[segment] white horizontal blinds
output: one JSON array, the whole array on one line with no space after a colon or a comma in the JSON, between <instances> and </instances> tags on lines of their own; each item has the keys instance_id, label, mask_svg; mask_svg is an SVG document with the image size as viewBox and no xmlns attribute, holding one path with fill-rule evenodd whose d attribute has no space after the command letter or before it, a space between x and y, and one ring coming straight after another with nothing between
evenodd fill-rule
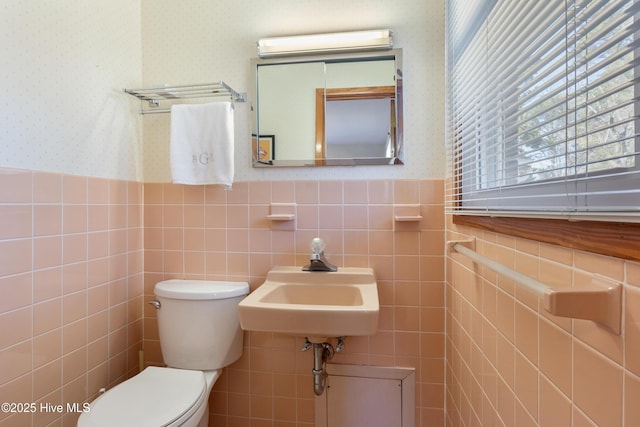
<instances>
[{"instance_id":1,"label":"white horizontal blinds","mask_svg":"<svg viewBox=\"0 0 640 427\"><path fill-rule=\"evenodd\" d=\"M640 163L638 159L638 71L636 54L640 52L637 38L640 26L640 3L636 0L550 0L541 2L506 0L496 1L485 15L478 14L475 22L464 14L459 18L460 10L472 10L487 1L447 0L448 133L451 182L448 187L448 209L460 212L558 212L569 213L640 212ZM464 40L466 31L471 31L474 37L464 43L451 44L451 40Z\"/></svg>"},{"instance_id":2,"label":"white horizontal blinds","mask_svg":"<svg viewBox=\"0 0 640 427\"><path fill-rule=\"evenodd\" d=\"M576 85L577 89L575 115L576 141L575 169L576 175L576 197L578 206L585 206L592 211L608 211L608 205L618 210L631 210L640 211L640 158L638 154L638 95L637 66L639 50L637 42L640 26L640 3L636 1L616 2L603 1L600 10L592 10L590 15L594 25L585 25L583 30L579 31L576 43L577 57Z\"/></svg>"}]
</instances>

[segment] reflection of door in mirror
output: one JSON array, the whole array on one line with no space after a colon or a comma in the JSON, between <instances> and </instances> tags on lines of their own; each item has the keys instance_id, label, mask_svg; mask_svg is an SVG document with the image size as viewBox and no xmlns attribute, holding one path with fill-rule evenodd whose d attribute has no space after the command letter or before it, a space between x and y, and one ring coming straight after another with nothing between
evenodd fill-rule
<instances>
[{"instance_id":1,"label":"reflection of door in mirror","mask_svg":"<svg viewBox=\"0 0 640 427\"><path fill-rule=\"evenodd\" d=\"M395 124L395 86L375 86L377 87L323 88L316 89L316 142L315 153L316 161L321 163L323 159L354 158L386 158L394 156L395 138L396 133Z\"/></svg>"}]
</instances>

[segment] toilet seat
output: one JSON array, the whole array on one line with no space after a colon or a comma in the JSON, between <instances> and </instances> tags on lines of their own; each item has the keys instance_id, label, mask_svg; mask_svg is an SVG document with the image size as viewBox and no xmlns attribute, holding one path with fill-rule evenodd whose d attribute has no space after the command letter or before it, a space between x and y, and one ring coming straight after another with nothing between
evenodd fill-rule
<instances>
[{"instance_id":1,"label":"toilet seat","mask_svg":"<svg viewBox=\"0 0 640 427\"><path fill-rule=\"evenodd\" d=\"M208 393L204 373L200 371L155 367L151 366L146 368L139 374L113 388L102 395L92 403L88 412L82 414L78 421L78 427L111 427L115 426L156 427L179 426L187 420L203 405Z\"/></svg>"}]
</instances>

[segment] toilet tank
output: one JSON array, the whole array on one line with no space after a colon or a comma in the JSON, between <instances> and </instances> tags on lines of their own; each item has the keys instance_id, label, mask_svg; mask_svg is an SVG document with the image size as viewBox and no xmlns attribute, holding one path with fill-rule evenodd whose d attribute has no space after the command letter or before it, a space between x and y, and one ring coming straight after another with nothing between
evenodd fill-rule
<instances>
[{"instance_id":1,"label":"toilet tank","mask_svg":"<svg viewBox=\"0 0 640 427\"><path fill-rule=\"evenodd\" d=\"M249 293L249 285L244 282L233 282L172 279L155 284L154 292L159 305L157 316L160 344L164 361L169 367L198 370L210 370L219 369L231 364L241 356L243 348L243 332L240 326L237 304Z\"/></svg>"}]
</instances>

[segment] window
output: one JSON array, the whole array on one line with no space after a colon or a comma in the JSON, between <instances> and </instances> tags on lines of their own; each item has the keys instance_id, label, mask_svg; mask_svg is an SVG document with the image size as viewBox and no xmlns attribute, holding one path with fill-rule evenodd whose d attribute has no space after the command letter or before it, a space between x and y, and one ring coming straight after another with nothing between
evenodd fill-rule
<instances>
[{"instance_id":1,"label":"window","mask_svg":"<svg viewBox=\"0 0 640 427\"><path fill-rule=\"evenodd\" d=\"M451 183L447 187L447 210L452 213L490 216L589 219L620 222L640 222L640 139L638 134L640 106L640 61L636 57L640 48L640 2L636 0L555 0L542 1L447 0L448 147Z\"/></svg>"}]
</instances>

